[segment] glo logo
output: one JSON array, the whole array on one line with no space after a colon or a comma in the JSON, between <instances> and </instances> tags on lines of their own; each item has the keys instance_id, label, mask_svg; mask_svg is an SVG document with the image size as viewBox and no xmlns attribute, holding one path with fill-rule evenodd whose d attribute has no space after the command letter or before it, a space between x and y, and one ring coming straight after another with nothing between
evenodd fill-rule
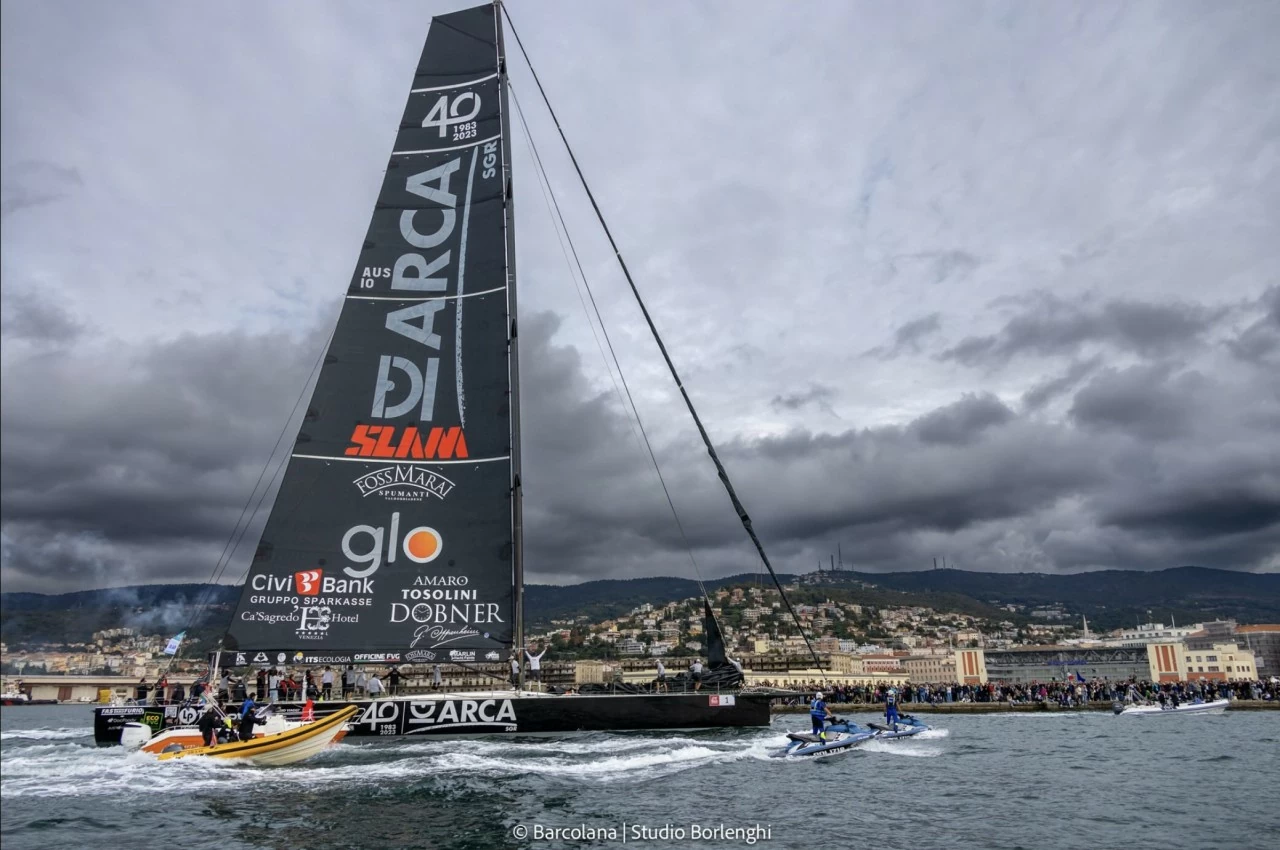
<instances>
[{"instance_id":1,"label":"glo logo","mask_svg":"<svg viewBox=\"0 0 1280 850\"><path fill-rule=\"evenodd\" d=\"M307 596L315 596L319 594L321 588L323 573L321 570L308 570L295 573L294 578L295 591L300 595Z\"/></svg>"},{"instance_id":2,"label":"glo logo","mask_svg":"<svg viewBox=\"0 0 1280 850\"><path fill-rule=\"evenodd\" d=\"M472 121L479 113L482 104L479 95L474 92L462 92L451 98L447 95L441 95L421 123L423 128L438 128L440 138L445 138L449 126ZM462 114L463 109L469 107L469 112Z\"/></svg>"},{"instance_id":3,"label":"glo logo","mask_svg":"<svg viewBox=\"0 0 1280 850\"><path fill-rule=\"evenodd\" d=\"M400 514L396 512L391 515L389 527L364 525L358 525L347 530L342 539L342 550L345 557L352 562L363 566L358 568L344 567L344 572L354 578L363 578L373 574L382 566L384 555L387 563L395 563L398 553L418 564L425 564L435 560L442 553L443 541L439 532L427 526L418 526L406 532L401 536L399 532Z\"/></svg>"}]
</instances>

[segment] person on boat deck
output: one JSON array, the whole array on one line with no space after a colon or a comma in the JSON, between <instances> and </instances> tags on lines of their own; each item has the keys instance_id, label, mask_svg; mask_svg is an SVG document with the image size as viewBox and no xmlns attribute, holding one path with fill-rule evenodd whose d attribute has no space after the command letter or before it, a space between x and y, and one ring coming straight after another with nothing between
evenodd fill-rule
<instances>
[{"instance_id":1,"label":"person on boat deck","mask_svg":"<svg viewBox=\"0 0 1280 850\"><path fill-rule=\"evenodd\" d=\"M886 707L885 714L887 723L891 725L894 731L897 731L897 724L899 717L898 713L897 700L898 699L896 689L891 687L888 690L885 697Z\"/></svg>"},{"instance_id":2,"label":"person on boat deck","mask_svg":"<svg viewBox=\"0 0 1280 850\"><path fill-rule=\"evenodd\" d=\"M518 658L516 654L513 654L510 659L510 666L511 670L510 679L511 685L513 689L518 687L519 683L519 677L520 671Z\"/></svg>"},{"instance_id":3,"label":"person on boat deck","mask_svg":"<svg viewBox=\"0 0 1280 850\"><path fill-rule=\"evenodd\" d=\"M220 681L217 697L219 701L225 702L229 699L230 691L230 675L228 671L223 671Z\"/></svg>"},{"instance_id":4,"label":"person on boat deck","mask_svg":"<svg viewBox=\"0 0 1280 850\"><path fill-rule=\"evenodd\" d=\"M248 695L247 685L243 676L237 678L232 690L232 700L236 702L244 702Z\"/></svg>"},{"instance_id":5,"label":"person on boat deck","mask_svg":"<svg viewBox=\"0 0 1280 850\"><path fill-rule=\"evenodd\" d=\"M150 689L146 677L143 677L136 688L135 698L136 702L145 704L147 700Z\"/></svg>"},{"instance_id":6,"label":"person on boat deck","mask_svg":"<svg viewBox=\"0 0 1280 850\"><path fill-rule=\"evenodd\" d=\"M356 672L355 683L355 691L357 698L361 697L367 694L367 690L369 678L366 670L362 667Z\"/></svg>"},{"instance_id":7,"label":"person on boat deck","mask_svg":"<svg viewBox=\"0 0 1280 850\"><path fill-rule=\"evenodd\" d=\"M666 670L660 658L657 661L657 669L656 690L663 692L667 691L666 674Z\"/></svg>"},{"instance_id":8,"label":"person on boat deck","mask_svg":"<svg viewBox=\"0 0 1280 850\"><path fill-rule=\"evenodd\" d=\"M835 718L824 700L823 692L816 692L815 696L810 705L810 711L813 733L817 735L821 741L826 742L825 728L826 720Z\"/></svg>"},{"instance_id":9,"label":"person on boat deck","mask_svg":"<svg viewBox=\"0 0 1280 850\"><path fill-rule=\"evenodd\" d=\"M699 658L695 657L689 668L690 677L694 684L694 690L697 691L701 689L703 678L703 666Z\"/></svg>"},{"instance_id":10,"label":"person on boat deck","mask_svg":"<svg viewBox=\"0 0 1280 850\"><path fill-rule=\"evenodd\" d=\"M280 697L280 689L281 675L277 669L273 668L268 672L268 691L269 701L273 703L279 701Z\"/></svg>"},{"instance_id":11,"label":"person on boat deck","mask_svg":"<svg viewBox=\"0 0 1280 850\"><path fill-rule=\"evenodd\" d=\"M384 694L384 686L376 670L372 676L368 678L366 685L368 696L373 699L378 698Z\"/></svg>"},{"instance_id":12,"label":"person on boat deck","mask_svg":"<svg viewBox=\"0 0 1280 850\"><path fill-rule=\"evenodd\" d=\"M439 664L433 665L432 676L432 690L439 690L441 686L441 670Z\"/></svg>"},{"instance_id":13,"label":"person on boat deck","mask_svg":"<svg viewBox=\"0 0 1280 850\"><path fill-rule=\"evenodd\" d=\"M331 666L326 665L321 679L322 688L321 693L322 700L331 700L334 681L334 674Z\"/></svg>"},{"instance_id":14,"label":"person on boat deck","mask_svg":"<svg viewBox=\"0 0 1280 850\"><path fill-rule=\"evenodd\" d=\"M217 711L214 705L210 704L198 722L198 727L202 735L203 745L206 747L214 746L216 742L215 732L220 723Z\"/></svg>"},{"instance_id":15,"label":"person on boat deck","mask_svg":"<svg viewBox=\"0 0 1280 850\"><path fill-rule=\"evenodd\" d=\"M388 676L389 694L393 696L398 694L402 678L402 674L394 665L390 670Z\"/></svg>"},{"instance_id":16,"label":"person on boat deck","mask_svg":"<svg viewBox=\"0 0 1280 850\"><path fill-rule=\"evenodd\" d=\"M186 698L186 693L183 685L179 682L174 685L171 697L172 701L176 703L182 703Z\"/></svg>"},{"instance_id":17,"label":"person on boat deck","mask_svg":"<svg viewBox=\"0 0 1280 850\"><path fill-rule=\"evenodd\" d=\"M253 729L257 722L256 707L252 695L248 695L241 706L239 725L239 739L246 742L252 738Z\"/></svg>"},{"instance_id":18,"label":"person on boat deck","mask_svg":"<svg viewBox=\"0 0 1280 850\"><path fill-rule=\"evenodd\" d=\"M343 687L343 700L351 700L354 694L356 678L356 674L353 665L349 665L342 675Z\"/></svg>"},{"instance_id":19,"label":"person on boat deck","mask_svg":"<svg viewBox=\"0 0 1280 850\"><path fill-rule=\"evenodd\" d=\"M524 652L529 664L529 668L528 672L530 681L541 683L540 664L541 659L545 654L548 649L544 646L539 654L535 656L529 653L527 647Z\"/></svg>"}]
</instances>

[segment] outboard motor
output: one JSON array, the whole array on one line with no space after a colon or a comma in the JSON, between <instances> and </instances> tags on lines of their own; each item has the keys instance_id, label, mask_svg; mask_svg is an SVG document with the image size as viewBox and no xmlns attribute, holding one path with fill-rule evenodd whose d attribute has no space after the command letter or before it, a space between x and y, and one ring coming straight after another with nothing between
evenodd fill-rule
<instances>
[{"instance_id":1,"label":"outboard motor","mask_svg":"<svg viewBox=\"0 0 1280 850\"><path fill-rule=\"evenodd\" d=\"M146 724L137 722L126 722L122 728L120 741L121 745L128 749L140 749L153 735L151 727Z\"/></svg>"},{"instance_id":2,"label":"outboard motor","mask_svg":"<svg viewBox=\"0 0 1280 850\"><path fill-rule=\"evenodd\" d=\"M1125 707L1123 703L1119 701L1115 701L1113 704L1113 713L1117 715L1121 714L1124 710Z\"/></svg>"}]
</instances>

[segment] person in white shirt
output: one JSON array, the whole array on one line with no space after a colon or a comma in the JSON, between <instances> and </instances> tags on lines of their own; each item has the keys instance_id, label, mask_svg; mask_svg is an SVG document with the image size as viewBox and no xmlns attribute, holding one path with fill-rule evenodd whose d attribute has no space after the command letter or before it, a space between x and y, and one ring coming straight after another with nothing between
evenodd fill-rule
<instances>
[{"instance_id":1,"label":"person in white shirt","mask_svg":"<svg viewBox=\"0 0 1280 850\"><path fill-rule=\"evenodd\" d=\"M697 691L701 689L703 677L703 665L699 659L696 657L689 667L690 677L694 684L694 690Z\"/></svg>"},{"instance_id":2,"label":"person in white shirt","mask_svg":"<svg viewBox=\"0 0 1280 850\"><path fill-rule=\"evenodd\" d=\"M362 696L366 693L368 682L368 676L365 670L362 668L356 672L355 687L357 697Z\"/></svg>"},{"instance_id":3,"label":"person in white shirt","mask_svg":"<svg viewBox=\"0 0 1280 850\"><path fill-rule=\"evenodd\" d=\"M375 699L383 694L384 688L378 673L375 671L373 675L368 678L364 686L367 690L369 697Z\"/></svg>"},{"instance_id":4,"label":"person in white shirt","mask_svg":"<svg viewBox=\"0 0 1280 850\"><path fill-rule=\"evenodd\" d=\"M524 653L529 665L529 669L528 673L531 681L541 683L540 668L540 660L545 655L546 649L545 646L540 653L535 656L530 654L527 648Z\"/></svg>"},{"instance_id":5,"label":"person in white shirt","mask_svg":"<svg viewBox=\"0 0 1280 850\"><path fill-rule=\"evenodd\" d=\"M514 653L510 659L510 666L511 670L510 679L512 689L519 687L519 681L520 669L518 655Z\"/></svg>"},{"instance_id":6,"label":"person in white shirt","mask_svg":"<svg viewBox=\"0 0 1280 850\"><path fill-rule=\"evenodd\" d=\"M321 698L324 700L330 700L332 697L332 689L334 682L334 672L330 666L326 666L322 675L322 691Z\"/></svg>"},{"instance_id":7,"label":"person in white shirt","mask_svg":"<svg viewBox=\"0 0 1280 850\"><path fill-rule=\"evenodd\" d=\"M432 675L432 686L433 690L439 690L441 686L441 669L438 664L433 666Z\"/></svg>"},{"instance_id":8,"label":"person in white shirt","mask_svg":"<svg viewBox=\"0 0 1280 850\"><path fill-rule=\"evenodd\" d=\"M657 662L657 669L656 690L664 693L667 689L666 676L666 670L660 658Z\"/></svg>"}]
</instances>

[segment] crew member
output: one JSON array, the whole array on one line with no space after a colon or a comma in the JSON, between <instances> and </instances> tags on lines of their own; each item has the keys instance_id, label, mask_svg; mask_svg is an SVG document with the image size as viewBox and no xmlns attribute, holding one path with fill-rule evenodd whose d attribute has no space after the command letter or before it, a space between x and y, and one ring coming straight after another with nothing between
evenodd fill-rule
<instances>
[{"instance_id":1,"label":"crew member","mask_svg":"<svg viewBox=\"0 0 1280 850\"><path fill-rule=\"evenodd\" d=\"M662 692L667 691L666 674L666 670L661 659L657 659L657 667L656 690Z\"/></svg>"},{"instance_id":2,"label":"crew member","mask_svg":"<svg viewBox=\"0 0 1280 850\"><path fill-rule=\"evenodd\" d=\"M694 684L694 690L697 691L701 689L703 677L703 666L699 658L695 658L689 667L690 677Z\"/></svg>"},{"instance_id":3,"label":"crew member","mask_svg":"<svg viewBox=\"0 0 1280 850\"><path fill-rule=\"evenodd\" d=\"M214 705L209 705L207 709L198 722L198 727L202 735L203 743L205 747L210 747L216 745L216 740L215 733L219 724L219 720L216 709Z\"/></svg>"},{"instance_id":4,"label":"crew member","mask_svg":"<svg viewBox=\"0 0 1280 850\"><path fill-rule=\"evenodd\" d=\"M547 651L545 646L540 653L535 656L530 654L527 648L524 653L529 663L529 677L531 681L541 683L540 665L540 661Z\"/></svg>"},{"instance_id":5,"label":"crew member","mask_svg":"<svg viewBox=\"0 0 1280 850\"><path fill-rule=\"evenodd\" d=\"M242 704L241 708L238 733L241 741L246 741L251 740L254 727L257 721L256 710L256 706L252 695L248 695Z\"/></svg>"},{"instance_id":6,"label":"crew member","mask_svg":"<svg viewBox=\"0 0 1280 850\"><path fill-rule=\"evenodd\" d=\"M899 718L897 706L897 693L895 688L890 687L885 696L886 706L885 714L886 718L886 722L892 726L893 731L897 731L896 727Z\"/></svg>"},{"instance_id":7,"label":"crew member","mask_svg":"<svg viewBox=\"0 0 1280 850\"><path fill-rule=\"evenodd\" d=\"M810 710L813 733L817 735L821 741L826 742L825 729L825 723L828 718L834 718L823 698L823 692L816 692L815 697L811 702Z\"/></svg>"},{"instance_id":8,"label":"crew member","mask_svg":"<svg viewBox=\"0 0 1280 850\"><path fill-rule=\"evenodd\" d=\"M326 665L321 679L322 688L321 693L322 700L328 701L332 699L332 692L334 681L334 673L330 665Z\"/></svg>"},{"instance_id":9,"label":"crew member","mask_svg":"<svg viewBox=\"0 0 1280 850\"><path fill-rule=\"evenodd\" d=\"M519 684L520 669L518 655L513 653L510 659L510 667L511 671L510 676L511 685L513 689L518 688Z\"/></svg>"}]
</instances>

